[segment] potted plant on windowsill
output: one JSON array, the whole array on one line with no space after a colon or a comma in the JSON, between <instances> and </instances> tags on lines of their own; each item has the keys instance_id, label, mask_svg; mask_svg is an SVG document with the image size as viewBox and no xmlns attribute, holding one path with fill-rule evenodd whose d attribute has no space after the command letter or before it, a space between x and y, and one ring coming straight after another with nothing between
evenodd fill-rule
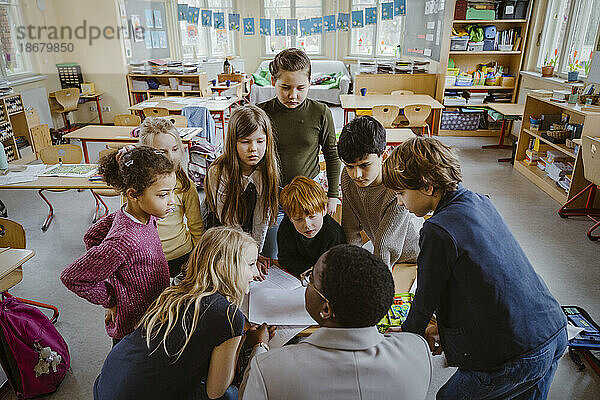
<instances>
[{"instance_id":1,"label":"potted plant on windowsill","mask_svg":"<svg viewBox=\"0 0 600 400\"><path fill-rule=\"evenodd\" d=\"M583 66L583 71L586 77L589 75L589 72L591 65L592 60L593 52L590 52L590 55L587 61L582 61L580 64L582 68Z\"/></svg>"},{"instance_id":2,"label":"potted plant on windowsill","mask_svg":"<svg viewBox=\"0 0 600 400\"><path fill-rule=\"evenodd\" d=\"M558 55L558 51L556 48L554 51L554 56L550 58L547 54L546 56L542 68L542 77L551 77L553 76L555 67L557 63Z\"/></svg>"},{"instance_id":3,"label":"potted plant on windowsill","mask_svg":"<svg viewBox=\"0 0 600 400\"><path fill-rule=\"evenodd\" d=\"M569 56L568 64L569 68L568 77L568 82L574 82L578 81L579 69L578 71L579 66L579 62L576 57L577 57L577 50L575 50L573 54Z\"/></svg>"}]
</instances>

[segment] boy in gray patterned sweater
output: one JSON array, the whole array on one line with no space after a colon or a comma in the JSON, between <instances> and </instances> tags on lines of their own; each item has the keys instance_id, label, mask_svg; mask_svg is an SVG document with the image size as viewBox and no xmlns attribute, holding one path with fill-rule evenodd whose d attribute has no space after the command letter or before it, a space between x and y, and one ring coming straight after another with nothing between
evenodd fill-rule
<instances>
[{"instance_id":1,"label":"boy in gray patterned sweater","mask_svg":"<svg viewBox=\"0 0 600 400\"><path fill-rule=\"evenodd\" d=\"M361 230L365 232L373 245L375 255L380 257L391 270L396 263L415 263L419 252L419 233L424 220L409 212L400 201L396 192L382 185L382 157L386 144L386 130L376 119L369 116L361 116L353 120L343 128L338 144L338 153L345 166L341 175L341 183L343 196L342 205L342 227L349 244L362 245Z\"/></svg>"}]
</instances>

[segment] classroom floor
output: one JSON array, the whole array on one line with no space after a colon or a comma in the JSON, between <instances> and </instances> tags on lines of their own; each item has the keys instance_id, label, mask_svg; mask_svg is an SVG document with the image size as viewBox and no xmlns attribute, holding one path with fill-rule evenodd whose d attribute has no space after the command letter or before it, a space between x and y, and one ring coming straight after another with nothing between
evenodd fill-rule
<instances>
[{"instance_id":1,"label":"classroom floor","mask_svg":"<svg viewBox=\"0 0 600 400\"><path fill-rule=\"evenodd\" d=\"M496 163L496 157L509 155L508 150L481 151L481 145L493 143L497 138L440 138L446 143L458 147L462 165L465 185L474 191L489 194L540 275L561 304L582 306L590 312L595 320L600 322L600 242L593 243L584 235L592 223L584 219L561 219L556 214L559 204L506 164ZM49 302L59 307L61 313L56 326L69 344L71 355L71 371L57 392L47 399L92 399L91 388L111 347L110 339L106 335L103 324L103 310L75 296L60 283L59 274L70 263L84 252L83 235L90 225L95 204L89 192L72 191L47 194L54 206L56 215L47 233L40 230L48 208L35 191L1 190L0 197L9 209L9 217L23 224L27 233L27 248L35 250L36 256L24 265L24 280L11 291L14 295ZM600 399L600 378L588 369L579 373L568 356L563 356L550 391L549 399ZM455 370L450 368L436 368L428 399L434 399L436 391ZM340 108L333 108L337 128L341 129L342 113ZM118 206L117 198L109 198L108 203L113 212ZM17 399L12 392L5 399Z\"/></svg>"}]
</instances>

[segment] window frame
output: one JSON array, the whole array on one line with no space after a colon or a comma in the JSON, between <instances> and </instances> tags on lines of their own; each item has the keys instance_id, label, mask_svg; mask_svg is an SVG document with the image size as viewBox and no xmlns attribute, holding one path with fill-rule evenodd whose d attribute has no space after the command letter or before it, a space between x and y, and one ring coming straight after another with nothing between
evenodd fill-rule
<instances>
[{"instance_id":1,"label":"window frame","mask_svg":"<svg viewBox=\"0 0 600 400\"><path fill-rule=\"evenodd\" d=\"M323 31L320 35L320 47L319 52L306 52L310 56L315 56L317 57L325 55L325 34ZM267 37L263 37L261 41L262 54L263 58L271 58L275 56L278 52L278 51L273 52L267 51ZM296 0L290 0L290 8L291 14L290 19L298 19L297 14ZM302 36L296 36L291 38L290 47L298 47L298 39ZM261 15L265 16L266 14L265 0L261 0ZM325 3L324 5L324 0L320 0L321 8L321 14L323 14ZM313 8L311 7L299 7L302 8ZM298 33L300 32L298 26Z\"/></svg>"},{"instance_id":2,"label":"window frame","mask_svg":"<svg viewBox=\"0 0 600 400\"><path fill-rule=\"evenodd\" d=\"M567 17L566 34L560 39L558 48L559 56L554 70L556 75L561 78L566 78L568 73L566 71L568 67L569 51L574 41L577 27L574 23L578 16L576 11L578 7L578 0L571 0L569 5ZM546 53L546 49L542 47L548 31L546 29L540 38L541 45L538 49L537 59L534 71L541 72L541 67ZM598 44L600 29L600 20L596 28L594 44L592 51L596 51ZM550 7L545 8L545 15L543 20L545 24L550 23L551 11ZM582 70L579 70L579 79L584 81L587 77Z\"/></svg>"},{"instance_id":3,"label":"window frame","mask_svg":"<svg viewBox=\"0 0 600 400\"><path fill-rule=\"evenodd\" d=\"M34 75L33 65L31 57L28 52L21 52L20 56L23 63L23 70L16 72L11 72L8 68L6 64L5 54L3 49L0 44L0 55L3 59L0 62L0 67L2 70L3 77L0 77L0 81L4 79L9 82L18 80L22 78ZM21 2L14 0L0 0L0 6L13 7L14 13L18 21L11 21L17 26L25 26L25 20ZM19 44L14 35L14 31L11 26L10 32L15 48L15 54L18 50Z\"/></svg>"},{"instance_id":4,"label":"window frame","mask_svg":"<svg viewBox=\"0 0 600 400\"><path fill-rule=\"evenodd\" d=\"M393 55L379 54L378 50L380 39L380 33L381 11L382 2L383 3L389 2L389 0L375 0L375 5L377 8L377 24L367 26L366 24L362 29L369 27L375 30L374 35L374 42L373 49L370 54L362 54L353 52L353 38L352 32L353 28L351 26L348 35L348 58L357 58L380 59L391 59L395 57ZM363 9L374 6L371 4L354 4L354 0L350 0L350 13L355 10L354 7L356 6ZM400 30L401 30L400 37L400 43L403 48L404 38L403 32L405 28L404 15L401 15ZM392 17L396 19L396 16Z\"/></svg>"},{"instance_id":5,"label":"window frame","mask_svg":"<svg viewBox=\"0 0 600 400\"><path fill-rule=\"evenodd\" d=\"M240 56L240 50L239 35L235 35L236 31L230 31L228 27L228 13L236 13L238 9L237 4L237 0L231 0L232 4L231 8L215 7L209 7L209 0L197 0L202 2L201 9L204 10L223 10L225 16L227 36L230 36L232 50L231 54L213 54L213 43L212 32L208 30L204 30L199 19L197 27L199 32L198 38L206 41L207 54L197 54L198 58L219 59L230 55L235 56ZM184 51L181 23L178 19L176 10L179 3L179 0L173 0L175 13L174 14L177 24L178 50L180 53L182 59L190 59L190 56L186 56ZM211 27L210 29L215 29Z\"/></svg>"}]
</instances>

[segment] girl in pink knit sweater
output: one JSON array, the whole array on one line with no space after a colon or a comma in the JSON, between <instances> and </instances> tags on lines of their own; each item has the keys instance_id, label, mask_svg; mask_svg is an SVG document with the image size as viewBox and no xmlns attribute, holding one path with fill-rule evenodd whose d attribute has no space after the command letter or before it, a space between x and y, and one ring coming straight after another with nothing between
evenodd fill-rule
<instances>
[{"instance_id":1,"label":"girl in pink knit sweater","mask_svg":"<svg viewBox=\"0 0 600 400\"><path fill-rule=\"evenodd\" d=\"M148 307L169 284L169 270L157 231L156 218L165 218L174 209L174 192L176 185L175 167L169 159L150 147L142 146L122 154L114 152L99 160L99 171L107 183L128 198L125 206L94 224L83 237L87 252L64 270L61 275L62 282L70 290L94 304L102 305L106 309L105 318L106 331L113 340L113 345L126 335L133 331Z\"/></svg>"}]
</instances>

